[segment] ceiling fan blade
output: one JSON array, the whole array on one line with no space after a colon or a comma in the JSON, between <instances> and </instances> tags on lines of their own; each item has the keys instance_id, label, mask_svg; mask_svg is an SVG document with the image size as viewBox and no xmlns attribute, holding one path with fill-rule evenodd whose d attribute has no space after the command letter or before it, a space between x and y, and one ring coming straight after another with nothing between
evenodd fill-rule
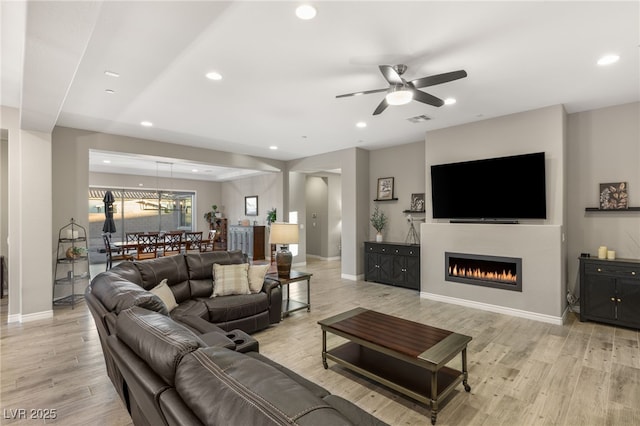
<instances>
[{"instance_id":1,"label":"ceiling fan blade","mask_svg":"<svg viewBox=\"0 0 640 426\"><path fill-rule=\"evenodd\" d=\"M427 93L415 89L411 89L413 93L413 100L417 101L437 107L444 105L444 101L441 99Z\"/></svg>"},{"instance_id":2,"label":"ceiling fan blade","mask_svg":"<svg viewBox=\"0 0 640 426\"><path fill-rule=\"evenodd\" d=\"M466 71L462 70L457 71L449 72L421 78L410 81L415 88L419 88L431 86L440 84L466 77L467 75Z\"/></svg>"},{"instance_id":3,"label":"ceiling fan blade","mask_svg":"<svg viewBox=\"0 0 640 426\"><path fill-rule=\"evenodd\" d=\"M389 105L385 97L378 106L373 113L373 115L377 115L383 112Z\"/></svg>"},{"instance_id":4,"label":"ceiling fan blade","mask_svg":"<svg viewBox=\"0 0 640 426\"><path fill-rule=\"evenodd\" d=\"M388 65L379 65L379 69L387 81L392 85L400 85L404 84L404 82L396 70L392 66Z\"/></svg>"},{"instance_id":5,"label":"ceiling fan blade","mask_svg":"<svg viewBox=\"0 0 640 426\"><path fill-rule=\"evenodd\" d=\"M339 95L336 96L336 98L341 98L355 96L375 93L384 92L388 91L388 87L383 89L377 89L365 91L356 92L347 94Z\"/></svg>"}]
</instances>

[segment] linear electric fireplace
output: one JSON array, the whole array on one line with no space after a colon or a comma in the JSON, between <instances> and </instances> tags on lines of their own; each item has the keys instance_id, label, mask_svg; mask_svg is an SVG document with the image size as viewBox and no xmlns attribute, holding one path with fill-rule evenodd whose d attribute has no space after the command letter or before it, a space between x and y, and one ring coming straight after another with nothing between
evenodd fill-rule
<instances>
[{"instance_id":1,"label":"linear electric fireplace","mask_svg":"<svg viewBox=\"0 0 640 426\"><path fill-rule=\"evenodd\" d=\"M462 253L445 252L445 280L450 281L522 292L522 258L517 258L481 255Z\"/></svg>"}]
</instances>

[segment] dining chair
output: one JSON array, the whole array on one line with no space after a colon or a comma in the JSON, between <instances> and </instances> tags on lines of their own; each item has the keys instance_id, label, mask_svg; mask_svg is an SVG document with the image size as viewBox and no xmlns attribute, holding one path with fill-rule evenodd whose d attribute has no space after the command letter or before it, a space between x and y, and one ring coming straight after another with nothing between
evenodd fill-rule
<instances>
[{"instance_id":1,"label":"dining chair","mask_svg":"<svg viewBox=\"0 0 640 426\"><path fill-rule=\"evenodd\" d=\"M125 240L126 244L131 245L137 245L138 241L138 232L127 232L125 235ZM136 249L134 248L128 248L124 250L126 251L124 252L132 251L136 251Z\"/></svg>"},{"instance_id":2,"label":"dining chair","mask_svg":"<svg viewBox=\"0 0 640 426\"><path fill-rule=\"evenodd\" d=\"M203 244L202 238L203 232L199 231L200 232L185 232L185 236L186 248L187 251L196 251L200 252Z\"/></svg>"},{"instance_id":3,"label":"dining chair","mask_svg":"<svg viewBox=\"0 0 640 426\"><path fill-rule=\"evenodd\" d=\"M167 256L174 255L182 253L182 241L183 231L172 231L164 233L163 256Z\"/></svg>"},{"instance_id":4,"label":"dining chair","mask_svg":"<svg viewBox=\"0 0 640 426\"><path fill-rule=\"evenodd\" d=\"M152 259L157 257L159 234L157 233L151 233L147 234L138 234L137 243L137 259L140 260L148 259Z\"/></svg>"},{"instance_id":5,"label":"dining chair","mask_svg":"<svg viewBox=\"0 0 640 426\"><path fill-rule=\"evenodd\" d=\"M208 236L206 240L203 240L200 250L202 252L210 251L214 251L215 249L215 242L216 230L210 230Z\"/></svg>"},{"instance_id":6,"label":"dining chair","mask_svg":"<svg viewBox=\"0 0 640 426\"><path fill-rule=\"evenodd\" d=\"M106 270L111 269L113 265L113 261L130 261L134 260L134 256L123 252L123 249L119 247L114 247L111 243L110 238L108 234L103 234L103 240L105 245L106 261Z\"/></svg>"}]
</instances>

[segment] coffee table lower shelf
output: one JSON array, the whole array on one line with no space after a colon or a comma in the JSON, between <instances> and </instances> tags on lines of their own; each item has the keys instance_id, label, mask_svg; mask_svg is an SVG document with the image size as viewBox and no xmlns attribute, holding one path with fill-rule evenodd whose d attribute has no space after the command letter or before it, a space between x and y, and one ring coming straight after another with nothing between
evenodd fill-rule
<instances>
[{"instance_id":1,"label":"coffee table lower shelf","mask_svg":"<svg viewBox=\"0 0 640 426\"><path fill-rule=\"evenodd\" d=\"M392 389L429 406L431 410L437 411L438 404L464 380L464 373L448 367L442 367L435 372L429 370L422 367L365 347L353 342L348 342L326 352L326 358ZM431 399L432 374L437 374L437 396L435 400ZM435 414L432 418L432 423L435 423ZM325 363L325 368L329 367Z\"/></svg>"}]
</instances>

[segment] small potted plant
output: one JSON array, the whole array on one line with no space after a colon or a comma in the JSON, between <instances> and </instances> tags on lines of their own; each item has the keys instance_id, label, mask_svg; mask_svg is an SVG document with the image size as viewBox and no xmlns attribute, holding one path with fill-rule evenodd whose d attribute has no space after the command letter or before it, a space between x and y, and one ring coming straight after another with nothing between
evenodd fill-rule
<instances>
[{"instance_id":1,"label":"small potted plant","mask_svg":"<svg viewBox=\"0 0 640 426\"><path fill-rule=\"evenodd\" d=\"M69 247L66 251L65 254L68 259L77 259L82 256L86 253L86 249L83 247L71 246L73 247Z\"/></svg>"},{"instance_id":2,"label":"small potted plant","mask_svg":"<svg viewBox=\"0 0 640 426\"><path fill-rule=\"evenodd\" d=\"M371 216L370 221L372 225L377 232L376 237L376 242L382 242L382 232L386 225L388 219L384 212L380 211L378 206L376 206L374 211Z\"/></svg>"},{"instance_id":3,"label":"small potted plant","mask_svg":"<svg viewBox=\"0 0 640 426\"><path fill-rule=\"evenodd\" d=\"M276 222L276 208L273 208L267 212L267 224L269 227L272 223Z\"/></svg>"},{"instance_id":4,"label":"small potted plant","mask_svg":"<svg viewBox=\"0 0 640 426\"><path fill-rule=\"evenodd\" d=\"M220 217L221 215L217 210L218 206L214 204L214 205L211 206L212 210L205 213L203 217L209 224L210 226L213 222L214 217Z\"/></svg>"},{"instance_id":5,"label":"small potted plant","mask_svg":"<svg viewBox=\"0 0 640 426\"><path fill-rule=\"evenodd\" d=\"M214 216L214 213L211 211L209 211L205 213L203 217L209 224L210 225L212 224Z\"/></svg>"}]
</instances>

